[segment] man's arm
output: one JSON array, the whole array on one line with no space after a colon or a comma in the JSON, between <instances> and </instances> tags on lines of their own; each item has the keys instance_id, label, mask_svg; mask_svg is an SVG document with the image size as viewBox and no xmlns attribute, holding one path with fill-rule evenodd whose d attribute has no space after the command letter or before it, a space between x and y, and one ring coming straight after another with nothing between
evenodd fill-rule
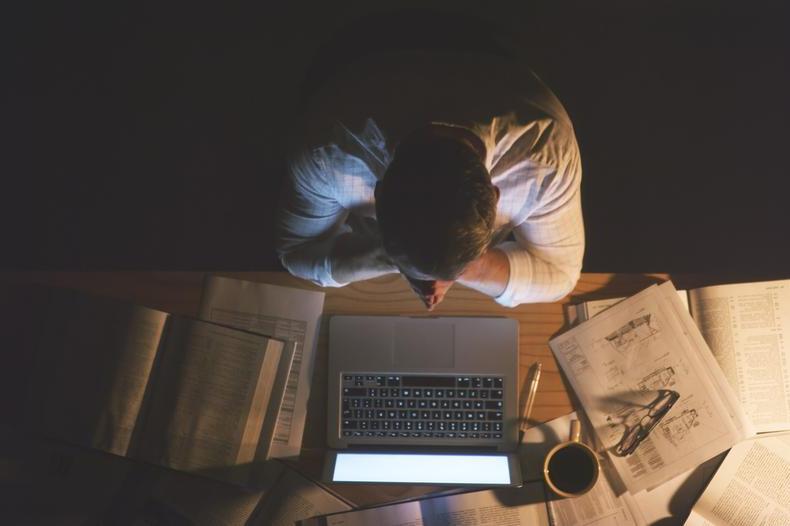
<instances>
[{"instance_id":1,"label":"man's arm","mask_svg":"<svg viewBox=\"0 0 790 526\"><path fill-rule=\"evenodd\" d=\"M322 286L342 286L352 281L361 280L396 271L383 254L378 238L364 234L351 232L345 223L349 213L334 197L335 189L325 170L310 153L304 153L295 157L289 167L289 174L277 218L276 241L277 253L284 267L292 274Z\"/></svg>"},{"instance_id":2,"label":"man's arm","mask_svg":"<svg viewBox=\"0 0 790 526\"><path fill-rule=\"evenodd\" d=\"M496 248L490 249L467 267L458 279L459 283L492 297L498 297L505 291L510 277L510 263L505 253Z\"/></svg>"}]
</instances>

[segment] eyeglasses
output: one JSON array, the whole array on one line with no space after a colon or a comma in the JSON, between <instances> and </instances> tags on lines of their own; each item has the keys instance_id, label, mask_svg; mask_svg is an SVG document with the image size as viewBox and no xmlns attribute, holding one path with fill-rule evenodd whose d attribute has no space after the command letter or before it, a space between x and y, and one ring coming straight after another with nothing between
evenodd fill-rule
<instances>
[{"instance_id":1,"label":"eyeglasses","mask_svg":"<svg viewBox=\"0 0 790 526\"><path fill-rule=\"evenodd\" d=\"M648 412L634 425L627 428L623 436L614 449L614 454L618 456L627 456L634 452L639 445L649 434L652 430L669 411L680 397L679 393L675 391L661 389L654 400L647 406Z\"/></svg>"}]
</instances>

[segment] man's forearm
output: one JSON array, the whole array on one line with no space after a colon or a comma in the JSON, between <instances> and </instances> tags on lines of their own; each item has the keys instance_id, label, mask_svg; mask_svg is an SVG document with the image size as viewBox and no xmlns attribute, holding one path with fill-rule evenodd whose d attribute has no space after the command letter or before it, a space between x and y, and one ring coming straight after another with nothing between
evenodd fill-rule
<instances>
[{"instance_id":1,"label":"man's forearm","mask_svg":"<svg viewBox=\"0 0 790 526\"><path fill-rule=\"evenodd\" d=\"M330 255L332 279L340 283L345 283L370 279L386 274L397 272L378 241L367 236L351 233L346 233L337 238Z\"/></svg>"},{"instance_id":2,"label":"man's forearm","mask_svg":"<svg viewBox=\"0 0 790 526\"><path fill-rule=\"evenodd\" d=\"M509 261L505 253L495 248L489 250L474 262L470 264L458 280L459 283L492 297L498 297L505 291L510 277L510 268Z\"/></svg>"}]
</instances>

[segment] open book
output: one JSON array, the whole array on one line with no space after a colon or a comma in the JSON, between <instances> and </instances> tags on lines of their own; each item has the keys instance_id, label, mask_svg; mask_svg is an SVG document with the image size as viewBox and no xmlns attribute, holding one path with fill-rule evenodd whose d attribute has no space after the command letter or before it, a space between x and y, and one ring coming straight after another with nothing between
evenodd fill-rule
<instances>
[{"instance_id":1,"label":"open book","mask_svg":"<svg viewBox=\"0 0 790 526\"><path fill-rule=\"evenodd\" d=\"M148 308L65 290L51 289L41 293L35 337L26 343L36 355L28 416L37 431L78 444L165 466L243 484L254 484L255 462L268 458L275 424L293 354L294 345L255 334L202 321L172 315Z\"/></svg>"},{"instance_id":2,"label":"open book","mask_svg":"<svg viewBox=\"0 0 790 526\"><path fill-rule=\"evenodd\" d=\"M700 331L758 433L790 430L790 280L709 286L678 292L686 302ZM622 300L617 298L585 302L573 306L573 312L579 320L586 320Z\"/></svg>"},{"instance_id":3,"label":"open book","mask_svg":"<svg viewBox=\"0 0 790 526\"><path fill-rule=\"evenodd\" d=\"M633 494L659 485L693 468L753 434L753 429L733 391L671 283L667 282L659 286L653 286L621 302L550 341L550 347L578 397L592 426L597 439L627 490Z\"/></svg>"},{"instance_id":4,"label":"open book","mask_svg":"<svg viewBox=\"0 0 790 526\"><path fill-rule=\"evenodd\" d=\"M790 524L790 492L788 488L788 477L790 473L790 435L773 435L745 441L732 448L702 495L694 506L685 524L689 526L781 525Z\"/></svg>"},{"instance_id":5,"label":"open book","mask_svg":"<svg viewBox=\"0 0 790 526\"><path fill-rule=\"evenodd\" d=\"M201 299L200 318L275 338L297 342L293 362L276 425L271 455L278 458L299 456L304 431L319 329L325 294L321 292L254 282L213 275L206 278Z\"/></svg>"}]
</instances>

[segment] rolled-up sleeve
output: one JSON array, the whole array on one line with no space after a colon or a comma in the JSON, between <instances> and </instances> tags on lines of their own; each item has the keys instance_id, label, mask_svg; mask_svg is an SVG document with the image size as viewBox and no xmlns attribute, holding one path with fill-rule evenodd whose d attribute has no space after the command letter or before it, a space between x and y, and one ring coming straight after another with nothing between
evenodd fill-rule
<instances>
[{"instance_id":1,"label":"rolled-up sleeve","mask_svg":"<svg viewBox=\"0 0 790 526\"><path fill-rule=\"evenodd\" d=\"M562 160L542 183L542 192L536 205L523 222L512 229L516 242L508 242L497 246L507 257L510 268L509 280L503 293L494 299L502 305L510 307L525 303L551 302L560 300L572 291L580 276L585 246L585 237L581 203L581 160L572 129L568 128L562 143Z\"/></svg>"},{"instance_id":2,"label":"rolled-up sleeve","mask_svg":"<svg viewBox=\"0 0 790 526\"><path fill-rule=\"evenodd\" d=\"M563 206L549 214L530 219L514 230L516 242L508 242L498 246L507 256L510 267L510 275L505 291L495 300L502 305L512 307L524 303L551 302L560 300L574 289L580 275L585 244L585 240L579 191L577 191Z\"/></svg>"},{"instance_id":3,"label":"rolled-up sleeve","mask_svg":"<svg viewBox=\"0 0 790 526\"><path fill-rule=\"evenodd\" d=\"M292 274L322 286L336 287L346 285L332 279L330 255L336 237L349 230L345 223L349 212L340 205L333 194L334 190L331 182L327 180L328 173L315 152L302 152L293 156L289 164L289 173L277 218L276 233L276 250L281 263Z\"/></svg>"}]
</instances>

